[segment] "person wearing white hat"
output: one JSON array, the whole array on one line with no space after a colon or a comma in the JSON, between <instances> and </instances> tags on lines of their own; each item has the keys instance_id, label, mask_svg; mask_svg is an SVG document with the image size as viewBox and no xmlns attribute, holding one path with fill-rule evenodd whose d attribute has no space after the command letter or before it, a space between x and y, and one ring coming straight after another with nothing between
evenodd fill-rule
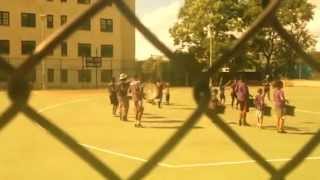
<instances>
[{"instance_id":1,"label":"person wearing white hat","mask_svg":"<svg viewBox=\"0 0 320 180\"><path fill-rule=\"evenodd\" d=\"M119 103L120 116L120 120L126 121L128 120L127 118L129 107L129 95L128 97L129 82L127 81L127 77L128 77L125 73L121 73L119 78L120 82L118 83L117 90L117 96Z\"/></svg>"}]
</instances>

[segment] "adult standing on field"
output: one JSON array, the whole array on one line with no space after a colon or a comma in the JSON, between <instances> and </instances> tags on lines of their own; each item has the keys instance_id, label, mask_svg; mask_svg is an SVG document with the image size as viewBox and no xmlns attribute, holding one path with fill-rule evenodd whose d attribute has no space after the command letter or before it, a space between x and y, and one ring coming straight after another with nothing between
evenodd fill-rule
<instances>
[{"instance_id":1,"label":"adult standing on field","mask_svg":"<svg viewBox=\"0 0 320 180\"><path fill-rule=\"evenodd\" d=\"M279 133L285 133L284 129L285 113L285 103L287 102L283 89L283 82L280 80L276 80L273 85L274 89L273 98L274 102L274 106L277 122L277 129Z\"/></svg>"},{"instance_id":2,"label":"adult standing on field","mask_svg":"<svg viewBox=\"0 0 320 180\"><path fill-rule=\"evenodd\" d=\"M120 120L126 121L128 120L127 118L129 107L129 97L128 95L129 83L127 80L127 76L125 73L121 73L120 75L119 82L117 86L117 97L119 102L120 116Z\"/></svg>"},{"instance_id":3,"label":"adult standing on field","mask_svg":"<svg viewBox=\"0 0 320 180\"><path fill-rule=\"evenodd\" d=\"M118 107L119 101L118 103L117 95L117 91L115 79L113 76L111 82L108 87L109 92L109 96L110 102L111 103L113 107L112 112L113 116L116 116L116 114Z\"/></svg>"},{"instance_id":4,"label":"adult standing on field","mask_svg":"<svg viewBox=\"0 0 320 180\"><path fill-rule=\"evenodd\" d=\"M245 82L243 77L240 77L240 78L236 86L235 92L236 92L237 99L239 103L240 107L240 117L238 123L241 127L241 125L248 126L248 124L246 120L247 112L249 112L249 89L246 83Z\"/></svg>"},{"instance_id":5,"label":"adult standing on field","mask_svg":"<svg viewBox=\"0 0 320 180\"><path fill-rule=\"evenodd\" d=\"M136 74L133 78L133 79L130 84L130 91L132 95L132 99L135 107L135 115L136 121L134 126L137 127L142 127L141 122L142 117L144 109L143 104L143 95L144 97L143 89L143 85L141 81L139 79L137 75Z\"/></svg>"}]
</instances>

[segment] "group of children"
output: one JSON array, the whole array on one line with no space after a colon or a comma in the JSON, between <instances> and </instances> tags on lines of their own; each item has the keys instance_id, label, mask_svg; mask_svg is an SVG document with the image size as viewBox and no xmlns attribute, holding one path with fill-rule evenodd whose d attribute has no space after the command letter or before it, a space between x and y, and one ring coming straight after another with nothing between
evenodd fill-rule
<instances>
[{"instance_id":1,"label":"group of children","mask_svg":"<svg viewBox=\"0 0 320 180\"><path fill-rule=\"evenodd\" d=\"M128 76L126 74L122 73L119 78L119 82L116 82L114 77L108 88L109 90L109 95L110 101L113 106L113 110L112 113L115 117L117 114L117 109L119 109L120 115L120 120L124 121L128 121L129 102L130 96L130 94L135 108L135 121L136 119L134 126L137 127L142 127L141 122L142 117L144 109L143 102L144 94L143 89L143 85L141 81L138 77L139 76L135 76L130 80L128 80Z\"/></svg>"},{"instance_id":2,"label":"group of children","mask_svg":"<svg viewBox=\"0 0 320 180\"><path fill-rule=\"evenodd\" d=\"M144 111L143 100L145 97L144 86L140 78L136 75L129 81L127 74L121 73L119 78L119 82L116 82L114 77L108 87L109 93L109 98L112 105L113 106L112 111L113 116L117 116L117 111L119 108L120 116L120 120L124 121L128 121L129 100L132 99L135 110L135 122L134 127L143 127L141 123L142 116ZM156 103L160 109L161 107L163 96L165 96L166 104L169 104L170 98L169 83L165 83L159 80L157 80L155 84L156 90L156 94L152 101Z\"/></svg>"},{"instance_id":3,"label":"group of children","mask_svg":"<svg viewBox=\"0 0 320 180\"><path fill-rule=\"evenodd\" d=\"M142 127L141 122L144 109L143 102L144 97L145 97L143 84L140 79L135 75L130 81L125 73L120 74L119 82L116 82L114 78L109 86L110 101L113 106L113 115L116 116L118 108L120 112L120 120L127 121L127 119L129 108L129 103L130 95L133 102L135 110L135 127ZM231 85L231 107L235 106L240 112L238 123L241 126L249 126L246 120L247 114L251 106L256 107L257 127L262 128L263 122L264 112L269 108L265 103L266 96L270 102L270 88L271 84L267 78L263 84L263 88L258 88L256 97L254 98L250 95L248 86L242 78L237 79L239 80L234 80ZM279 80L273 82L273 86L274 90L273 94L274 110L277 120L277 124L276 125L279 133L284 133L284 119L286 104L288 102L285 97L283 89L283 82ZM152 103L157 104L160 109L161 107L163 97L165 97L166 103L169 104L170 99L169 84L158 80L155 84L156 94L151 100ZM221 84L218 89L216 88L212 89L212 98L209 104L209 108L214 110L225 106L225 86Z\"/></svg>"},{"instance_id":4,"label":"group of children","mask_svg":"<svg viewBox=\"0 0 320 180\"><path fill-rule=\"evenodd\" d=\"M240 114L238 122L239 126L249 126L246 120L247 114L252 106L256 108L257 126L259 128L261 128L263 124L263 120L265 112L270 113L271 108L265 105L265 97L271 102L270 94L271 84L267 76L263 84L263 88L258 88L257 95L253 98L250 94L248 86L245 81L241 78L232 82L230 86L231 90L231 108L235 107L240 110ZM274 111L276 116L277 122L276 126L279 133L285 133L284 126L284 120L286 105L288 102L285 97L283 89L283 82L280 80L275 80L272 85L274 89L273 96ZM212 89L212 98L209 105L209 109L214 109L220 106L224 106L225 102L225 85L220 85L219 87L220 93L217 88Z\"/></svg>"}]
</instances>

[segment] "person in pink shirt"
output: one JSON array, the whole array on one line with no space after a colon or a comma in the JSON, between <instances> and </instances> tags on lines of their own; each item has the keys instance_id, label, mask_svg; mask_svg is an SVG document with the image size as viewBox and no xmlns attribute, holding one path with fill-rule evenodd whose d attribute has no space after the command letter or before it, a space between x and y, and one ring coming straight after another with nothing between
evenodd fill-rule
<instances>
[{"instance_id":1,"label":"person in pink shirt","mask_svg":"<svg viewBox=\"0 0 320 180\"><path fill-rule=\"evenodd\" d=\"M246 126L250 126L249 125L246 120L247 114L248 111L249 113L249 89L247 85L243 79L242 77L241 77L236 86L236 90L235 90L238 102L239 102L240 108L240 117L238 122L240 127L242 125Z\"/></svg>"},{"instance_id":2,"label":"person in pink shirt","mask_svg":"<svg viewBox=\"0 0 320 180\"><path fill-rule=\"evenodd\" d=\"M275 112L277 121L277 129L279 133L285 133L284 128L284 123L285 117L284 119L285 111L285 105L286 101L285 96L283 89L283 82L279 80L275 82L274 83L273 85L274 89L273 96Z\"/></svg>"}]
</instances>

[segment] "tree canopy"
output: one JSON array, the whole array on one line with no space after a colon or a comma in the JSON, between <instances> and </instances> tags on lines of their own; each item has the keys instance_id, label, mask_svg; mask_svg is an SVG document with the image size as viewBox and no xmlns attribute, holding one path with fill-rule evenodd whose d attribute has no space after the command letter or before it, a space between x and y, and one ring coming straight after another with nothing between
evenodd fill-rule
<instances>
[{"instance_id":1,"label":"tree canopy","mask_svg":"<svg viewBox=\"0 0 320 180\"><path fill-rule=\"evenodd\" d=\"M260 0L185 0L184 6L180 10L177 21L169 31L173 38L175 46L181 51L186 51L194 55L198 59L204 58L208 60L210 47L210 42L207 34L211 32L213 56L214 60L235 41L240 34L244 32L263 10L261 4ZM297 57L296 53L282 40L278 34L269 27L264 27L248 42L247 47L243 47L243 51L240 55L241 61L233 60L245 66L252 65L263 67L269 73L272 62L276 62L280 67L287 64L294 64ZM316 42L306 27L308 22L313 18L313 12L314 6L307 2L307 0L283 0L279 9L276 14L280 21L292 36L293 35L305 50L311 50L314 46ZM243 62L244 58L248 61Z\"/></svg>"}]
</instances>

